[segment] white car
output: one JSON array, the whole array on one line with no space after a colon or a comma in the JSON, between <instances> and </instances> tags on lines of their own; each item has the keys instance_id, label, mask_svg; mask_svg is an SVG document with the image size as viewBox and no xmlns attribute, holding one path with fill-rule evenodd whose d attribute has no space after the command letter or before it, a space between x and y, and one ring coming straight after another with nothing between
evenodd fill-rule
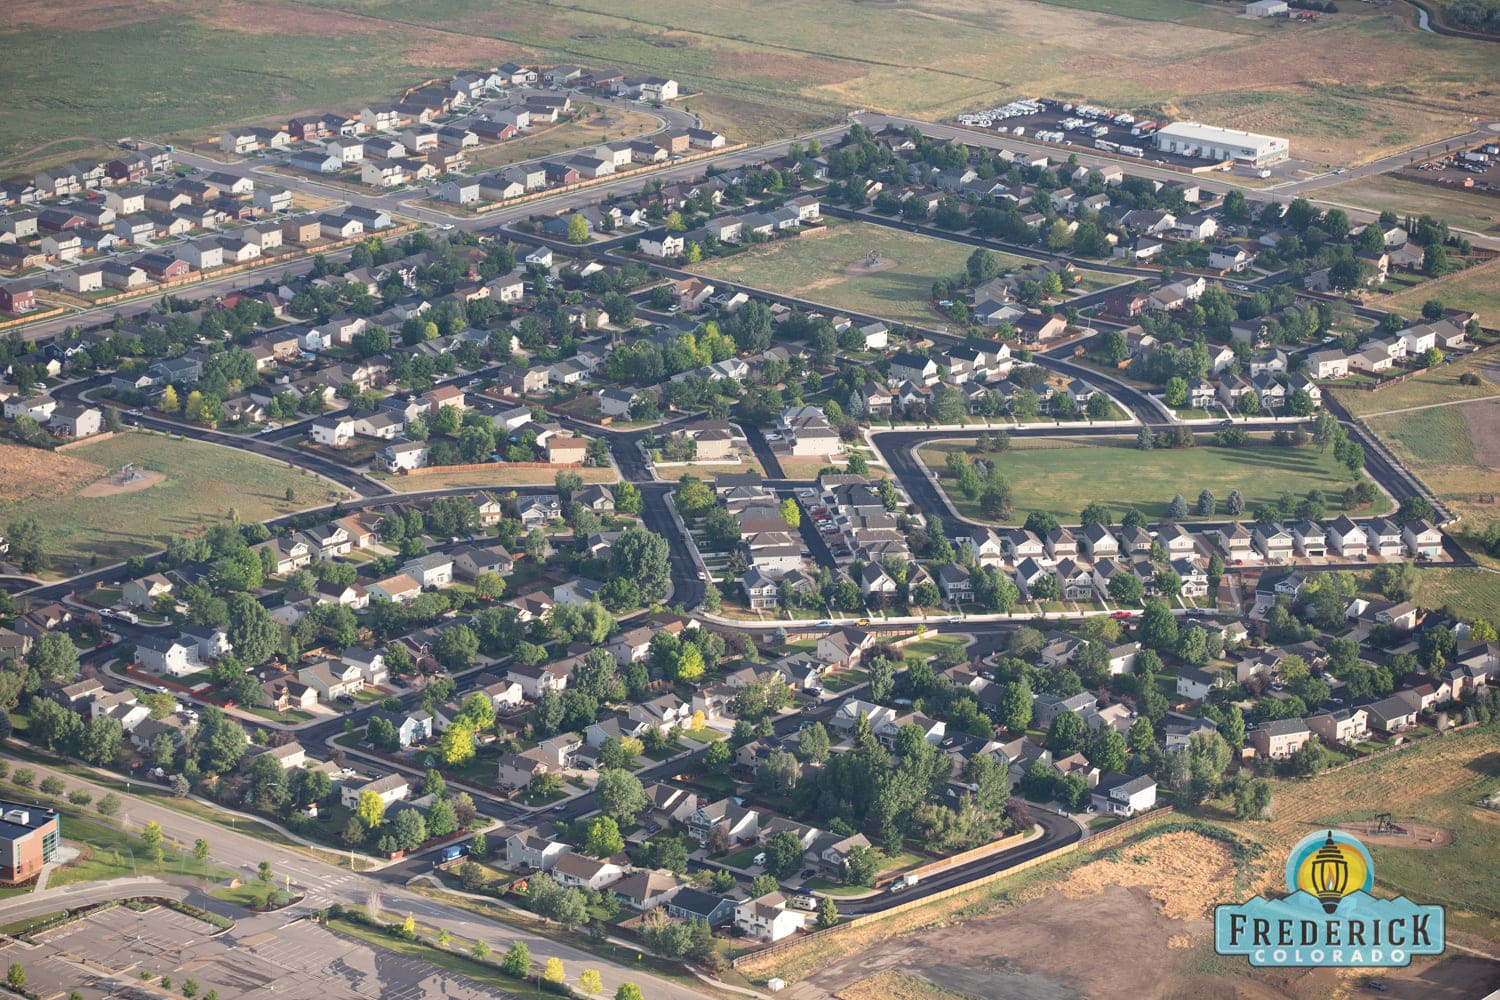
<instances>
[{"instance_id":1,"label":"white car","mask_svg":"<svg viewBox=\"0 0 1500 1000\"><path fill-rule=\"evenodd\" d=\"M772 432L768 432L763 435L766 441L778 441L782 439L782 436L778 433Z\"/></svg>"}]
</instances>

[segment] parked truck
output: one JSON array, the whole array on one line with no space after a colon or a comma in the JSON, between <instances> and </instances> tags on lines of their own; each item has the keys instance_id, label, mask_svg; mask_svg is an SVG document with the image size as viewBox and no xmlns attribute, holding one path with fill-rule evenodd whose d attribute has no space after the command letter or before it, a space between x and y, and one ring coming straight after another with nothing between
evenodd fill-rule
<instances>
[{"instance_id":1,"label":"parked truck","mask_svg":"<svg viewBox=\"0 0 1500 1000\"><path fill-rule=\"evenodd\" d=\"M455 861L469 853L467 845L456 844L448 847L443 850L438 864L445 864Z\"/></svg>"}]
</instances>

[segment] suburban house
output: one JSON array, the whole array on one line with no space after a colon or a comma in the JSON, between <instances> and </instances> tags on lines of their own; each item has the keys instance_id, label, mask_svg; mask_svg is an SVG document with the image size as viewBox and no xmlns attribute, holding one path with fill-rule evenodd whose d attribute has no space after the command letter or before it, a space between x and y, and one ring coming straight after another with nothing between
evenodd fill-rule
<instances>
[{"instance_id":1,"label":"suburban house","mask_svg":"<svg viewBox=\"0 0 1500 1000\"><path fill-rule=\"evenodd\" d=\"M1127 817L1149 810L1156 805L1157 782L1147 775L1131 776L1116 772L1109 772L1100 777L1090 796L1092 807L1100 812Z\"/></svg>"},{"instance_id":2,"label":"suburban house","mask_svg":"<svg viewBox=\"0 0 1500 1000\"><path fill-rule=\"evenodd\" d=\"M1248 741L1255 749L1257 756L1270 759L1284 759L1295 755L1312 736L1311 730L1302 718L1266 721L1248 734Z\"/></svg>"}]
</instances>

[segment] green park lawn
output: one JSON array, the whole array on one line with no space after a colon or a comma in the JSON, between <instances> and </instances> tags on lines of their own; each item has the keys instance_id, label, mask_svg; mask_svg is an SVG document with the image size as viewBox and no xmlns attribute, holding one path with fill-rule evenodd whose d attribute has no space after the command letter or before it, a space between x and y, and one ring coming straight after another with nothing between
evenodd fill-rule
<instances>
[{"instance_id":1,"label":"green park lawn","mask_svg":"<svg viewBox=\"0 0 1500 1000\"><path fill-rule=\"evenodd\" d=\"M21 517L33 517L41 524L51 572L71 574L163 548L171 537L196 533L226 519L232 509L247 523L333 502L348 495L342 488L294 468L235 449L141 432L128 432L53 456L47 469L30 482L0 491L0 525ZM79 495L127 465L165 475L162 480L137 491L98 496Z\"/></svg>"},{"instance_id":2,"label":"green park lawn","mask_svg":"<svg viewBox=\"0 0 1500 1000\"><path fill-rule=\"evenodd\" d=\"M931 286L937 278L950 278L962 272L973 247L866 222L828 223L823 230L812 230L795 239L783 239L753 247L728 258L706 261L690 268L710 279L719 278L900 322L931 326L945 320L930 304ZM1021 269L1033 262L1004 254L997 254L1003 269ZM877 251L883 263L877 270L864 267L870 251Z\"/></svg>"},{"instance_id":3,"label":"green park lawn","mask_svg":"<svg viewBox=\"0 0 1500 1000\"><path fill-rule=\"evenodd\" d=\"M983 521L976 504L961 496L945 469L946 454L955 449L968 450L971 456L997 460L1014 493L1010 523L1021 523L1030 511L1048 512L1064 523L1077 523L1079 511L1097 498L1119 516L1131 508L1141 509L1151 521L1164 519L1174 494L1182 494L1191 506L1202 489L1211 489L1221 504L1232 490L1240 490L1249 513L1259 504L1275 502L1284 490L1299 498L1316 487L1334 501L1351 482L1347 472L1335 462L1331 452L1321 454L1316 447L1276 448L1260 440L1242 450L1204 446L1188 449L1138 451L1132 441L1095 442L1078 439L1049 439L1046 446L1015 449L997 456L972 452L966 443L940 442L919 450L920 457L935 474L961 515ZM1391 510L1390 500L1381 494L1367 512L1377 514Z\"/></svg>"}]
</instances>

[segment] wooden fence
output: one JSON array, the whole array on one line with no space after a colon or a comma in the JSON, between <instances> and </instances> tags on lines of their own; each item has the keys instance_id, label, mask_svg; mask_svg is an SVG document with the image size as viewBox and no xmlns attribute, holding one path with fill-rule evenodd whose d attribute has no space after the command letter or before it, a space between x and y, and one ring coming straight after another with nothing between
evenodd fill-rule
<instances>
[{"instance_id":1,"label":"wooden fence","mask_svg":"<svg viewBox=\"0 0 1500 1000\"><path fill-rule=\"evenodd\" d=\"M402 470L401 475L415 476L458 471L491 471L515 468L530 469L574 469L586 467L581 463L515 462L506 462L500 463L493 462L472 464L427 466L419 468Z\"/></svg>"}]
</instances>

